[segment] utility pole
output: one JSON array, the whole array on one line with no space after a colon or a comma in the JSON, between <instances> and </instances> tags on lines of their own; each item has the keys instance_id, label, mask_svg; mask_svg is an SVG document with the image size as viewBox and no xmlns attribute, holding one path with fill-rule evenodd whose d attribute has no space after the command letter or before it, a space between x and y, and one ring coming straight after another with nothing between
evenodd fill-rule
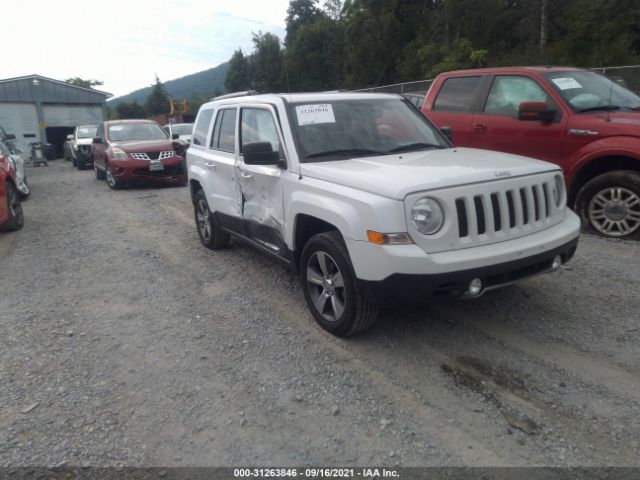
<instances>
[{"instance_id":1,"label":"utility pole","mask_svg":"<svg viewBox=\"0 0 640 480\"><path fill-rule=\"evenodd\" d=\"M540 33L539 46L541 53L544 53L547 41L547 19L546 6L547 0L540 0L540 9L541 7L540 16Z\"/></svg>"}]
</instances>

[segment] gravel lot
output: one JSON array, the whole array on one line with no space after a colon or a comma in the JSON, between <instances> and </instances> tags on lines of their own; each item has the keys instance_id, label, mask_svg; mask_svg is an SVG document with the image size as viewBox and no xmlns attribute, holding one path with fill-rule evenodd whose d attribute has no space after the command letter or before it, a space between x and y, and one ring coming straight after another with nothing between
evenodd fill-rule
<instances>
[{"instance_id":1,"label":"gravel lot","mask_svg":"<svg viewBox=\"0 0 640 480\"><path fill-rule=\"evenodd\" d=\"M372 331L350 340L335 339L317 327L307 309L296 278L257 252L235 243L227 250L212 253L199 245L187 188L139 188L113 192L90 171L79 172L61 160L28 170L33 197L24 204L26 224L20 232L0 235L0 467L72 465L122 466L303 465L501 466L542 465L640 465L640 244L583 235L575 260L559 272L497 291L474 301L458 301L385 311Z\"/></svg>"}]
</instances>

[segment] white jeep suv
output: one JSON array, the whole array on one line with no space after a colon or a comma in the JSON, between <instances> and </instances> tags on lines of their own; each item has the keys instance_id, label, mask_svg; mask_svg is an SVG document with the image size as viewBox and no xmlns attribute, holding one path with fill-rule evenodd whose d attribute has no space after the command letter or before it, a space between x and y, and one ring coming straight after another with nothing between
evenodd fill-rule
<instances>
[{"instance_id":1,"label":"white jeep suv","mask_svg":"<svg viewBox=\"0 0 640 480\"><path fill-rule=\"evenodd\" d=\"M523 157L482 150L452 147L442 133L404 99L395 95L349 93L225 95L200 107L187 156L188 172L197 228L202 244L212 249L223 248L232 236L268 254L300 274L303 291L312 314L321 327L338 336L348 336L365 329L374 322L380 305L474 295L542 273L557 270L576 250L580 226L579 218L567 208L563 174L556 165Z\"/></svg>"}]
</instances>

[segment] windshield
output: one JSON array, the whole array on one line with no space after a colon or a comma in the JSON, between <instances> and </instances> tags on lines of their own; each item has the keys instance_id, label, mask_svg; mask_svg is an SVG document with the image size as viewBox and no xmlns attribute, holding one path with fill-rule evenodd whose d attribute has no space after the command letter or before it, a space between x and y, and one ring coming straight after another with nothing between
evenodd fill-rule
<instances>
[{"instance_id":1,"label":"windshield","mask_svg":"<svg viewBox=\"0 0 640 480\"><path fill-rule=\"evenodd\" d=\"M91 125L87 126L84 126L78 127L77 138L90 138L95 137L97 129L97 125Z\"/></svg>"},{"instance_id":2,"label":"windshield","mask_svg":"<svg viewBox=\"0 0 640 480\"><path fill-rule=\"evenodd\" d=\"M552 86L556 89L568 104L578 113L583 112L602 110L635 109L640 109L640 97L627 89L605 77L594 72L578 71L574 72L559 72L549 73L544 75Z\"/></svg>"},{"instance_id":3,"label":"windshield","mask_svg":"<svg viewBox=\"0 0 640 480\"><path fill-rule=\"evenodd\" d=\"M193 128L193 124L176 124L171 126L171 130L172 134L185 135L190 135L192 132Z\"/></svg>"},{"instance_id":4,"label":"windshield","mask_svg":"<svg viewBox=\"0 0 640 480\"><path fill-rule=\"evenodd\" d=\"M438 148L445 148L449 146L443 136L417 110L401 99L367 99L334 100L326 102L304 103L292 103L292 124L301 161L307 162L344 159L351 156L383 155L401 152Z\"/></svg>"},{"instance_id":5,"label":"windshield","mask_svg":"<svg viewBox=\"0 0 640 480\"><path fill-rule=\"evenodd\" d=\"M167 135L157 124L149 122L150 123L132 123L111 125L108 127L109 137L110 141L154 140L163 140L168 138Z\"/></svg>"}]
</instances>

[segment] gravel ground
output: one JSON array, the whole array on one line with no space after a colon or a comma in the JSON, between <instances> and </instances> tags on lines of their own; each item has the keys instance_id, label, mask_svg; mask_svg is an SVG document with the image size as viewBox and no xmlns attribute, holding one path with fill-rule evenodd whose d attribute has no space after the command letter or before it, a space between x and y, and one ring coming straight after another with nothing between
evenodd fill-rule
<instances>
[{"instance_id":1,"label":"gravel ground","mask_svg":"<svg viewBox=\"0 0 640 480\"><path fill-rule=\"evenodd\" d=\"M384 311L373 330L350 340L335 339L317 327L307 309L296 278L258 252L234 243L228 250L212 252L199 245L187 188L138 188L112 192L89 171L79 172L63 161L28 171L33 195L24 205L26 224L20 232L0 235L0 384L0 467L73 465L96 466L331 465L473 466L578 465L583 466L640 465L640 244L583 235L575 260L556 274L541 277L471 300Z\"/></svg>"}]
</instances>

